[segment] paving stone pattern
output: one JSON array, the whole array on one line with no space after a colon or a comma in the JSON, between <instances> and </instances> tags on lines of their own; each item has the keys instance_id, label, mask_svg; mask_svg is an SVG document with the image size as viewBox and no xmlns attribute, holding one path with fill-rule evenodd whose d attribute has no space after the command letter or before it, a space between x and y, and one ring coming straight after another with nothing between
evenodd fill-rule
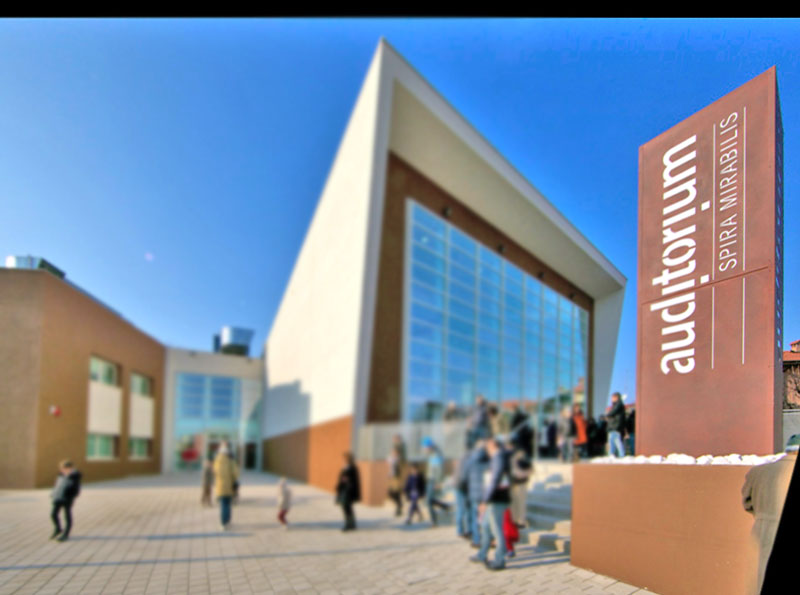
<instances>
[{"instance_id":1,"label":"paving stone pattern","mask_svg":"<svg viewBox=\"0 0 800 595\"><path fill-rule=\"evenodd\" d=\"M51 533L49 490L0 491L0 594L140 594L189 593L193 595L268 593L350 594L443 593L478 594L555 593L616 594L645 593L635 587L571 566L567 554L522 545L505 571L493 572L467 560L475 551L455 535L453 525L432 528L427 522L407 527L392 516L389 508L356 507L358 531L341 533L342 515L330 494L304 484L292 484L294 504L289 514L290 528L285 531L276 520L276 477L257 473L243 476L240 503L234 507L230 531L221 531L218 508L201 508L198 475L155 476L84 485L73 510L75 523L70 539L62 544L48 539Z\"/></svg>"}]
</instances>

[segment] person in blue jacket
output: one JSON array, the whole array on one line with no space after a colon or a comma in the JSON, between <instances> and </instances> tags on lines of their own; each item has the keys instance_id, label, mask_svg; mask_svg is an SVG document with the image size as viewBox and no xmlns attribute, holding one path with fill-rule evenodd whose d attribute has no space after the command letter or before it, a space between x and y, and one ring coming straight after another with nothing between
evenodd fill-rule
<instances>
[{"instance_id":1,"label":"person in blue jacket","mask_svg":"<svg viewBox=\"0 0 800 595\"><path fill-rule=\"evenodd\" d=\"M490 570L500 570L505 568L506 547L503 530L504 515L510 504L510 475L508 455L502 443L495 436L486 440L486 448L490 461L479 511L481 518L480 526L481 530L481 544L479 553L469 559L474 562L483 562ZM488 563L488 552L492 538L496 541L495 558L492 563Z\"/></svg>"},{"instance_id":2,"label":"person in blue jacket","mask_svg":"<svg viewBox=\"0 0 800 595\"><path fill-rule=\"evenodd\" d=\"M426 487L426 491L425 498L431 521L435 527L437 524L436 507L447 511L451 508L449 505L441 500L441 493L444 476L443 468L444 462L443 457L438 447L431 438L427 437L422 440L422 447L427 451Z\"/></svg>"},{"instance_id":3,"label":"person in blue jacket","mask_svg":"<svg viewBox=\"0 0 800 595\"><path fill-rule=\"evenodd\" d=\"M480 522L479 508L483 498L483 492L484 488L483 483L489 460L485 447L485 442L482 440L477 440L474 445L467 460L465 472L468 482L469 518L472 547L476 549L480 547Z\"/></svg>"}]
</instances>

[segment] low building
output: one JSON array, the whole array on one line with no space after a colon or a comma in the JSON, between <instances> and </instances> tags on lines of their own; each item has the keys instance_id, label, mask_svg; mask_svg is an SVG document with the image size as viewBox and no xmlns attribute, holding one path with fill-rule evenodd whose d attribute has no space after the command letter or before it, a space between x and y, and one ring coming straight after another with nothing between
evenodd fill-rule
<instances>
[{"instance_id":1,"label":"low building","mask_svg":"<svg viewBox=\"0 0 800 595\"><path fill-rule=\"evenodd\" d=\"M140 330L116 312L66 279L63 273L54 267L22 260L6 262L13 268L0 269L0 398L4 410L0 420L0 488L32 488L52 485L59 461L69 458L79 467L88 481L116 478L134 474L157 473L161 466L161 405L163 397L165 349L158 341Z\"/></svg>"}]
</instances>

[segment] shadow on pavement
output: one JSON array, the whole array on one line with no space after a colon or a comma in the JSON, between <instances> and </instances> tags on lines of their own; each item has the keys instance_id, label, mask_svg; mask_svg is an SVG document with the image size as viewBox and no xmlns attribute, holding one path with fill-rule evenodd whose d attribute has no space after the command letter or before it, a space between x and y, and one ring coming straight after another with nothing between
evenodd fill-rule
<instances>
[{"instance_id":1,"label":"shadow on pavement","mask_svg":"<svg viewBox=\"0 0 800 595\"><path fill-rule=\"evenodd\" d=\"M104 536L82 535L74 536L70 537L70 541L109 540L109 541L120 540L147 540L152 541L187 539L212 538L246 537L252 535L249 533L225 532L222 531L218 532L196 533L174 534L151 535L115 536Z\"/></svg>"},{"instance_id":2,"label":"shadow on pavement","mask_svg":"<svg viewBox=\"0 0 800 595\"><path fill-rule=\"evenodd\" d=\"M538 552L535 549L531 550L526 550L517 548L517 557L507 560L507 568L512 569L521 569L552 564L556 564L570 561L570 555L565 553L556 551ZM531 555L520 555L522 554L533 554Z\"/></svg>"},{"instance_id":3,"label":"shadow on pavement","mask_svg":"<svg viewBox=\"0 0 800 595\"><path fill-rule=\"evenodd\" d=\"M404 544L375 546L340 550L330 549L246 555L239 555L196 557L189 557L165 559L150 559L88 562L67 562L61 563L0 566L0 571L25 570L35 570L49 568L113 567L128 566L153 565L208 562L216 562L252 560L329 555L346 555L382 551L418 549L452 544L452 540L419 544ZM68 547L60 543L59 547Z\"/></svg>"}]
</instances>

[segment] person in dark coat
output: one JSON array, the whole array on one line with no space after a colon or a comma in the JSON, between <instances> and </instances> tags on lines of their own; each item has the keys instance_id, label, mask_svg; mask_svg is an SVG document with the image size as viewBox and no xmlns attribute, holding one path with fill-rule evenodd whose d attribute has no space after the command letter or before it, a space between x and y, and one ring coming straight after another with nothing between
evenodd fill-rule
<instances>
[{"instance_id":1,"label":"person in dark coat","mask_svg":"<svg viewBox=\"0 0 800 595\"><path fill-rule=\"evenodd\" d=\"M629 455L635 455L635 409L632 409L627 415L625 424L627 437L626 440L626 444Z\"/></svg>"},{"instance_id":2,"label":"person in dark coat","mask_svg":"<svg viewBox=\"0 0 800 595\"><path fill-rule=\"evenodd\" d=\"M356 530L356 521L353 509L353 504L361 500L360 476L353 457L352 453L348 452L344 454L345 464L339 475L338 481L336 487L337 503L341 505L344 513L345 523L341 531Z\"/></svg>"},{"instance_id":3,"label":"person in dark coat","mask_svg":"<svg viewBox=\"0 0 800 595\"><path fill-rule=\"evenodd\" d=\"M608 437L607 432L607 422L602 414L597 421L597 431L596 429L597 440L595 450L597 456L604 456L606 449L606 445Z\"/></svg>"},{"instance_id":4,"label":"person in dark coat","mask_svg":"<svg viewBox=\"0 0 800 595\"><path fill-rule=\"evenodd\" d=\"M67 540L72 527L73 520L71 511L74 501L80 493L81 474L68 459L59 464L59 471L52 494L53 503L51 516L54 526L54 531L50 538L62 542ZM64 510L65 524L63 531L60 522L60 513Z\"/></svg>"},{"instance_id":5,"label":"person in dark coat","mask_svg":"<svg viewBox=\"0 0 800 595\"><path fill-rule=\"evenodd\" d=\"M588 443L586 448L588 457L593 457L597 456L597 425L594 418L590 416L586 422L586 428Z\"/></svg>"},{"instance_id":6,"label":"person in dark coat","mask_svg":"<svg viewBox=\"0 0 800 595\"><path fill-rule=\"evenodd\" d=\"M612 394L612 403L610 411L606 414L608 434L609 454L612 456L625 457L625 449L622 440L622 435L625 430L625 407L620 393L616 392Z\"/></svg>"},{"instance_id":7,"label":"person in dark coat","mask_svg":"<svg viewBox=\"0 0 800 595\"><path fill-rule=\"evenodd\" d=\"M534 446L535 434L530 424L529 416L520 405L515 411L512 418L511 423L510 441L523 450L528 459L532 459L534 454Z\"/></svg>"},{"instance_id":8,"label":"person in dark coat","mask_svg":"<svg viewBox=\"0 0 800 595\"><path fill-rule=\"evenodd\" d=\"M420 472L418 463L411 463L404 491L409 503L408 515L405 524L411 524L414 514L418 515L420 521L424 520L419 505L419 501L425 497L426 489L426 483L424 475Z\"/></svg>"}]
</instances>

